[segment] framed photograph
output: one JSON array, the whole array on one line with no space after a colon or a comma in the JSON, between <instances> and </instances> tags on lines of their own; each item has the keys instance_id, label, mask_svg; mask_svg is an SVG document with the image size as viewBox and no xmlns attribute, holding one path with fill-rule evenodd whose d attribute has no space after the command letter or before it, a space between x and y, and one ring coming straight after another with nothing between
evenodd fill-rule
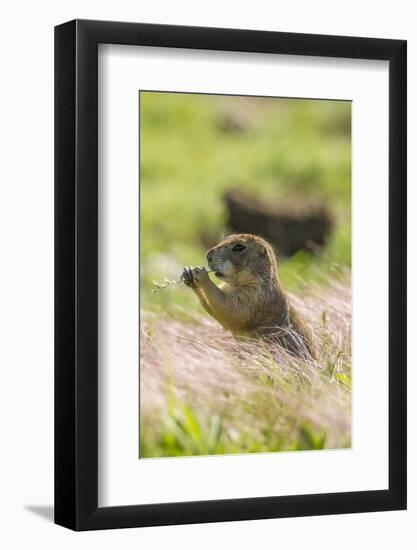
<instances>
[{"instance_id":1,"label":"framed photograph","mask_svg":"<svg viewBox=\"0 0 417 550\"><path fill-rule=\"evenodd\" d=\"M55 28L55 523L76 530L85 530L406 509L406 41L396 40L76 20Z\"/></svg>"}]
</instances>

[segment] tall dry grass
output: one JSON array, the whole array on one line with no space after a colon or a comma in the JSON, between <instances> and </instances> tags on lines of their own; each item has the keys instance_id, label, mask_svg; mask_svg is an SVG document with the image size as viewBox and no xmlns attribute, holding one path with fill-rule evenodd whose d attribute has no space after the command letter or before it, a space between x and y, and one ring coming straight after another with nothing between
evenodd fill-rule
<instances>
[{"instance_id":1,"label":"tall dry grass","mask_svg":"<svg viewBox=\"0 0 417 550\"><path fill-rule=\"evenodd\" d=\"M349 278L342 280L331 280L326 286L314 287L298 295L290 295L291 301L304 316L313 330L317 351L317 358L296 358L280 347L263 342L237 341L205 314L188 314L184 310L176 314L141 312L140 403L140 457L278 451L350 447L351 437L351 291Z\"/></svg>"}]
</instances>

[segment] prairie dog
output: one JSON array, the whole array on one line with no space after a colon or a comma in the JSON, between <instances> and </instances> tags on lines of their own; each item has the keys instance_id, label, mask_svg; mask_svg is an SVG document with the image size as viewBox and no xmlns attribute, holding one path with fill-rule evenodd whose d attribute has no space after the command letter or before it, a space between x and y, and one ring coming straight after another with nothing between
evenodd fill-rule
<instances>
[{"instance_id":1,"label":"prairie dog","mask_svg":"<svg viewBox=\"0 0 417 550\"><path fill-rule=\"evenodd\" d=\"M258 236L250 234L235 234L224 239L207 253L208 266L222 282L219 287L213 283L204 267L185 267L181 277L185 284L193 289L204 309L225 328L237 336L276 338L279 343L295 354L314 357L314 350L312 334L303 318L290 303L281 286L277 272L275 255L270 244Z\"/></svg>"}]
</instances>

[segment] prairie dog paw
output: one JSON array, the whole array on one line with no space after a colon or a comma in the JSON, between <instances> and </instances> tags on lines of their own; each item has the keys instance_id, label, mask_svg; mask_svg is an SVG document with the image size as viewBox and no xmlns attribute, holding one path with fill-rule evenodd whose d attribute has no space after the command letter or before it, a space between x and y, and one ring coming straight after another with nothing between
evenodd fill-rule
<instances>
[{"instance_id":1,"label":"prairie dog paw","mask_svg":"<svg viewBox=\"0 0 417 550\"><path fill-rule=\"evenodd\" d=\"M197 286L202 286L206 282L209 280L208 274L206 270L203 266L199 266L199 267L192 268L191 271L194 283Z\"/></svg>"},{"instance_id":2,"label":"prairie dog paw","mask_svg":"<svg viewBox=\"0 0 417 550\"><path fill-rule=\"evenodd\" d=\"M184 266L183 271L180 278L184 283L187 286L193 288L197 285L195 285L192 271L193 269L191 266L187 267L188 266Z\"/></svg>"},{"instance_id":3,"label":"prairie dog paw","mask_svg":"<svg viewBox=\"0 0 417 550\"><path fill-rule=\"evenodd\" d=\"M183 271L181 275L181 279L184 283L186 285L192 288L196 288L196 287L204 285L205 282L209 280L208 274L206 270L203 266L198 267L194 267L190 266L189 267L185 266Z\"/></svg>"}]
</instances>

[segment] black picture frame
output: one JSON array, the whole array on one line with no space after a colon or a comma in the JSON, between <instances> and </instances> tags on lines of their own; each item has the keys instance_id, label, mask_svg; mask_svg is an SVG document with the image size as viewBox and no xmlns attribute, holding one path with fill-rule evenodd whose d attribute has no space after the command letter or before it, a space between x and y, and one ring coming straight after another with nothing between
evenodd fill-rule
<instances>
[{"instance_id":1,"label":"black picture frame","mask_svg":"<svg viewBox=\"0 0 417 550\"><path fill-rule=\"evenodd\" d=\"M406 40L394 40L211 28L205 28L97 21L75 20L55 27L55 523L76 530L85 530L332 514L406 509ZM389 489L329 494L313 494L112 507L98 507L98 353L97 346L98 322L98 45L103 43L328 57L385 60L389 61Z\"/></svg>"}]
</instances>

